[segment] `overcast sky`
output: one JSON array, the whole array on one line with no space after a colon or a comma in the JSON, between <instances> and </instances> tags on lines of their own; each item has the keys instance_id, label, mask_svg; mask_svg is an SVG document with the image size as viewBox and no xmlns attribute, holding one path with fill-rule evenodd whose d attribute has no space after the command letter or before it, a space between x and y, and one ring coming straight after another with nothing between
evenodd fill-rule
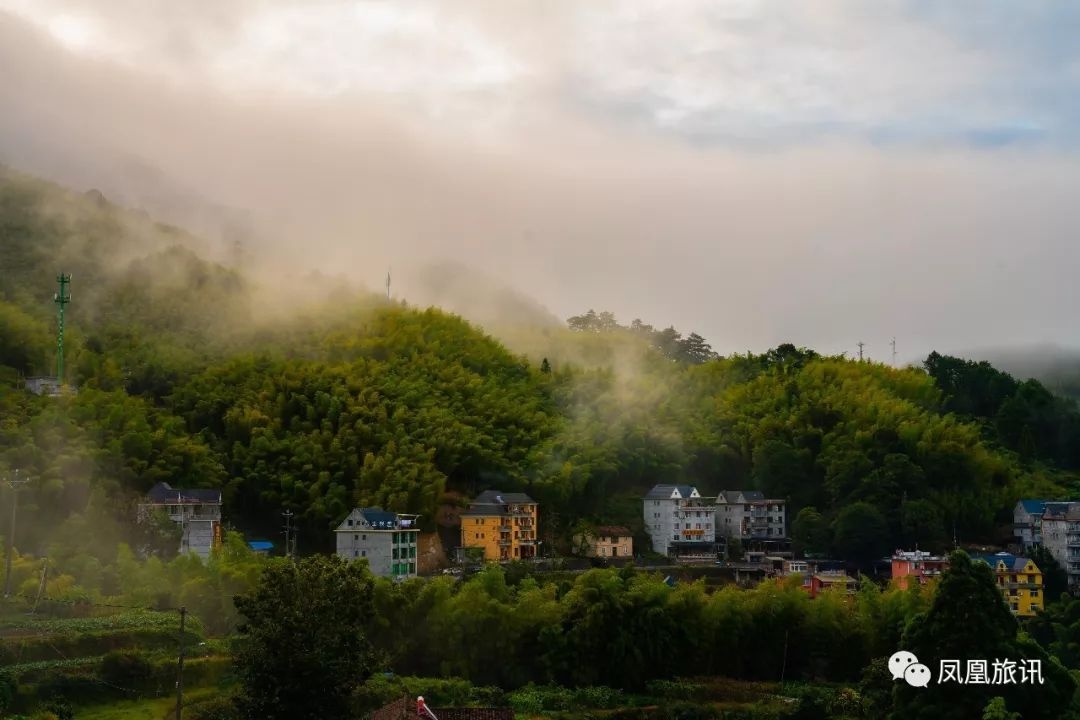
<instances>
[{"instance_id":1,"label":"overcast sky","mask_svg":"<svg viewBox=\"0 0 1080 720\"><path fill-rule=\"evenodd\" d=\"M232 217L258 228L265 255L341 273L378 289L391 263L400 293L419 296L411 270L426 261L454 258L513 285L563 318L591 307L703 334L722 352L763 350L786 340L828 352L853 351L861 339L872 357L886 361L894 335L902 361L939 351L1046 342L1080 346L1077 276L1080 254L1080 2L832 1L459 0L454 2L292 0L0 0L0 160L80 189L98 187L121 201L178 217L200 230Z\"/></svg>"}]
</instances>

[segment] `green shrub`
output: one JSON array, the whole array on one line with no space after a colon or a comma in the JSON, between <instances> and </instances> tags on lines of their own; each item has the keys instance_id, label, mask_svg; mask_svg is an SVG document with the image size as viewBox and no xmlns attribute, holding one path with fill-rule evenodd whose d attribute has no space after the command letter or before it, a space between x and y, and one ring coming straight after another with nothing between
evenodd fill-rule
<instances>
[{"instance_id":1,"label":"green shrub","mask_svg":"<svg viewBox=\"0 0 1080 720\"><path fill-rule=\"evenodd\" d=\"M155 666L142 653L131 651L117 651L109 653L102 658L100 669L100 676L103 681L109 684L128 689L142 690L150 687L155 675Z\"/></svg>"}]
</instances>

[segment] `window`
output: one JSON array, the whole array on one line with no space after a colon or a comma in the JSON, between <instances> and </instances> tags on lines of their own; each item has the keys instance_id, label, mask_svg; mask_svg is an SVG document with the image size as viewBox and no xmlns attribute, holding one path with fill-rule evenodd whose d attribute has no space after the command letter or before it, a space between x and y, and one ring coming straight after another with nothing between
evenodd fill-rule
<instances>
[{"instance_id":1,"label":"window","mask_svg":"<svg viewBox=\"0 0 1080 720\"><path fill-rule=\"evenodd\" d=\"M361 557L366 557L366 550L361 550Z\"/></svg>"},{"instance_id":2,"label":"window","mask_svg":"<svg viewBox=\"0 0 1080 720\"><path fill-rule=\"evenodd\" d=\"M1035 598L1039 596L1039 590L1033 588L1030 592L1030 596L1031 598Z\"/></svg>"},{"instance_id":3,"label":"window","mask_svg":"<svg viewBox=\"0 0 1080 720\"><path fill-rule=\"evenodd\" d=\"M353 525L353 520L351 519L349 519L347 523L349 527L352 527Z\"/></svg>"},{"instance_id":4,"label":"window","mask_svg":"<svg viewBox=\"0 0 1080 720\"><path fill-rule=\"evenodd\" d=\"M679 540L679 534L677 533L676 532L673 536L673 540Z\"/></svg>"},{"instance_id":5,"label":"window","mask_svg":"<svg viewBox=\"0 0 1080 720\"><path fill-rule=\"evenodd\" d=\"M1035 577L1034 575L1028 575L1028 583L1033 584L1036 582Z\"/></svg>"},{"instance_id":6,"label":"window","mask_svg":"<svg viewBox=\"0 0 1080 720\"><path fill-rule=\"evenodd\" d=\"M680 528L680 523L676 522L674 525L675 530Z\"/></svg>"},{"instance_id":7,"label":"window","mask_svg":"<svg viewBox=\"0 0 1080 720\"><path fill-rule=\"evenodd\" d=\"M354 535L354 541L357 541L359 538L359 536L355 534Z\"/></svg>"},{"instance_id":8,"label":"window","mask_svg":"<svg viewBox=\"0 0 1080 720\"><path fill-rule=\"evenodd\" d=\"M354 551L354 557L359 557L359 551L355 550Z\"/></svg>"},{"instance_id":9,"label":"window","mask_svg":"<svg viewBox=\"0 0 1080 720\"><path fill-rule=\"evenodd\" d=\"M367 539L366 534L362 534L362 539L365 540Z\"/></svg>"}]
</instances>

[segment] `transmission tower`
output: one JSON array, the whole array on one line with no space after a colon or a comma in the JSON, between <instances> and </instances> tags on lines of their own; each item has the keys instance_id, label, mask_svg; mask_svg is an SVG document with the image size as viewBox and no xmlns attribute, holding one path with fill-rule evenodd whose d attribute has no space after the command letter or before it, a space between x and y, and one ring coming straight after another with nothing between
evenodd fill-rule
<instances>
[{"instance_id":1,"label":"transmission tower","mask_svg":"<svg viewBox=\"0 0 1080 720\"><path fill-rule=\"evenodd\" d=\"M859 350L858 353L859 358L859 362L862 362L864 354L863 352L865 343L861 341L857 343L857 345Z\"/></svg>"},{"instance_id":2,"label":"transmission tower","mask_svg":"<svg viewBox=\"0 0 1080 720\"><path fill-rule=\"evenodd\" d=\"M12 566L12 562L15 550L14 548L18 491L20 487L29 481L29 478L19 478L19 469L15 469L13 478L7 479L7 483L11 491L11 517L6 556L6 568L5 575L4 596L9 597L11 590Z\"/></svg>"},{"instance_id":3,"label":"transmission tower","mask_svg":"<svg viewBox=\"0 0 1080 720\"><path fill-rule=\"evenodd\" d=\"M896 345L896 340L894 336L891 341L892 357L892 364L895 369L896 366L896 360L897 356Z\"/></svg>"},{"instance_id":4,"label":"transmission tower","mask_svg":"<svg viewBox=\"0 0 1080 720\"><path fill-rule=\"evenodd\" d=\"M67 287L71 280L70 274L61 273L56 278L59 285L59 292L54 294L54 301L58 307L57 361L57 383L61 388L64 384L64 348L63 344L64 330L64 308L71 300Z\"/></svg>"}]
</instances>

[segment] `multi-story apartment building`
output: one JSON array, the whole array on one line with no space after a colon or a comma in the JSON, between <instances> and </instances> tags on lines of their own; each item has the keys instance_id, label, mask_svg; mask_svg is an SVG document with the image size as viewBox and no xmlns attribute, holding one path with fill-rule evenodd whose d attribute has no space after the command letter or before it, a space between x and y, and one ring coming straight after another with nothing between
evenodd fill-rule
<instances>
[{"instance_id":1,"label":"multi-story apartment building","mask_svg":"<svg viewBox=\"0 0 1080 720\"><path fill-rule=\"evenodd\" d=\"M477 496L461 514L461 545L463 549L482 549L484 560L501 562L538 557L541 542L538 538L538 503L525 493L505 493L495 490L488 490Z\"/></svg>"},{"instance_id":2,"label":"multi-story apartment building","mask_svg":"<svg viewBox=\"0 0 1080 720\"><path fill-rule=\"evenodd\" d=\"M997 584L1013 614L1022 617L1032 617L1045 606L1042 572L1032 560L1002 552L995 555L979 555L972 557L987 563L994 571Z\"/></svg>"},{"instance_id":3,"label":"multi-story apartment building","mask_svg":"<svg viewBox=\"0 0 1080 720\"><path fill-rule=\"evenodd\" d=\"M147 494L146 501L139 506L139 516L144 519L149 512L165 511L170 519L182 528L179 552L183 554L193 553L204 560L209 558L213 549L221 540L221 514L222 506L221 491L213 489L174 489L166 482L159 482Z\"/></svg>"},{"instance_id":4,"label":"multi-story apartment building","mask_svg":"<svg viewBox=\"0 0 1080 720\"><path fill-rule=\"evenodd\" d=\"M742 540L775 539L786 538L786 501L778 499L766 499L761 491L740 491L722 491L717 498L717 530L719 535Z\"/></svg>"},{"instance_id":5,"label":"multi-story apartment building","mask_svg":"<svg viewBox=\"0 0 1080 720\"><path fill-rule=\"evenodd\" d=\"M613 558L629 558L633 556L633 548L632 533L628 528L619 526L600 526L574 536L574 547L582 555L586 557Z\"/></svg>"},{"instance_id":6,"label":"multi-story apartment building","mask_svg":"<svg viewBox=\"0 0 1080 720\"><path fill-rule=\"evenodd\" d=\"M335 531L336 537L337 555L352 560L367 559L371 572L378 576L402 579L417 576L417 554L419 530L416 524L417 515L402 515L376 508L356 508L345 518Z\"/></svg>"},{"instance_id":7,"label":"multi-story apartment building","mask_svg":"<svg viewBox=\"0 0 1080 720\"><path fill-rule=\"evenodd\" d=\"M912 581L924 586L929 580L939 576L948 566L948 558L941 556L935 556L922 551L908 551L896 550L892 557L892 578L901 589L907 589Z\"/></svg>"},{"instance_id":8,"label":"multi-story apartment building","mask_svg":"<svg viewBox=\"0 0 1080 720\"><path fill-rule=\"evenodd\" d=\"M713 498L702 497L694 486L657 484L643 499L645 528L650 537L653 551L665 555L716 555L717 549L715 524L717 517L717 507Z\"/></svg>"},{"instance_id":9,"label":"multi-story apartment building","mask_svg":"<svg viewBox=\"0 0 1080 720\"><path fill-rule=\"evenodd\" d=\"M1014 508L1013 534L1017 538L1017 542L1026 550L1042 544L1041 523L1047 501L1034 499L1019 500Z\"/></svg>"},{"instance_id":10,"label":"multi-story apartment building","mask_svg":"<svg viewBox=\"0 0 1080 720\"><path fill-rule=\"evenodd\" d=\"M1048 502L1045 505L1040 527L1042 545L1066 572L1070 590L1080 589L1080 503Z\"/></svg>"}]
</instances>

